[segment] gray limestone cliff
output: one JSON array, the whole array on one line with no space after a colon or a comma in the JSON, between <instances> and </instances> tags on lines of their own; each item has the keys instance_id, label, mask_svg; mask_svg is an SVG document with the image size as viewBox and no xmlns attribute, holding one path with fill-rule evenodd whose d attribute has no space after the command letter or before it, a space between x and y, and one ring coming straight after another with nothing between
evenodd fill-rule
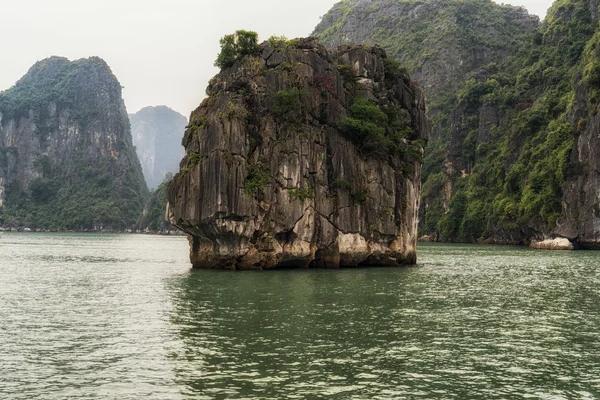
<instances>
[{"instance_id":1,"label":"gray limestone cliff","mask_svg":"<svg viewBox=\"0 0 600 400\"><path fill-rule=\"evenodd\" d=\"M187 123L187 118L175 111L165 106L146 107L134 114L130 114L131 130L134 144L143 169L145 179L150 189L155 189L164 181L167 174L176 172L180 161L184 153L181 142Z\"/></svg>"},{"instance_id":2,"label":"gray limestone cliff","mask_svg":"<svg viewBox=\"0 0 600 400\"><path fill-rule=\"evenodd\" d=\"M574 94L571 111L568 116L571 124L576 127L573 150L569 162L569 174L565 186L562 202L563 212L555 231L557 235L570 239L581 247L591 249L600 249L600 95L600 29L596 28L596 32L587 45L582 65L575 76ZM591 0L589 7L595 23L598 17L598 4Z\"/></svg>"},{"instance_id":3,"label":"gray limestone cliff","mask_svg":"<svg viewBox=\"0 0 600 400\"><path fill-rule=\"evenodd\" d=\"M312 37L283 43L263 43L260 56L247 56L215 77L207 89L208 98L193 112L183 142L186 152L181 168L168 187L168 215L171 223L190 235L191 263L198 268L263 269L279 267L303 267L332 268L353 266L410 264L415 262L418 215L420 197L422 153L430 131L423 93L378 47L341 47L330 53Z\"/></svg>"},{"instance_id":4,"label":"gray limestone cliff","mask_svg":"<svg viewBox=\"0 0 600 400\"><path fill-rule=\"evenodd\" d=\"M36 229L71 229L75 230L126 229L134 225L141 211L148 192L132 142L128 117L121 94L121 86L106 63L97 57L72 61L59 57L53 57L36 63L12 88L0 93L0 225L28 227Z\"/></svg>"},{"instance_id":5,"label":"gray limestone cliff","mask_svg":"<svg viewBox=\"0 0 600 400\"><path fill-rule=\"evenodd\" d=\"M434 0L428 1L396 0L342 0L332 8L315 30L315 34L331 45L350 42L378 43L405 65L413 77L419 79L428 98L429 112L435 127L424 158L420 230L430 240L440 241L527 244L534 242L536 247L555 248L567 238L575 247L600 248L599 146L600 65L599 53L598 0L556 0L541 23L523 8L497 4L489 0Z\"/></svg>"},{"instance_id":6,"label":"gray limestone cliff","mask_svg":"<svg viewBox=\"0 0 600 400\"><path fill-rule=\"evenodd\" d=\"M498 62L513 54L518 48L523 37L533 32L539 23L539 17L528 14L526 8L498 4L490 0L432 0L422 1L400 0L341 0L324 16L313 32L325 45L333 47L344 44L378 44L385 48L389 55L403 64L408 70L412 78L418 80L433 107L447 92L457 90L463 82L471 78L471 73L492 62Z\"/></svg>"}]
</instances>

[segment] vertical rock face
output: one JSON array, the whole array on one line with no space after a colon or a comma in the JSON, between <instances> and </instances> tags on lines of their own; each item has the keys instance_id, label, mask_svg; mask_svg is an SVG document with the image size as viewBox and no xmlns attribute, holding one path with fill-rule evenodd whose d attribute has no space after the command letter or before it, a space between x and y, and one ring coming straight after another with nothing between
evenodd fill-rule
<instances>
[{"instance_id":1,"label":"vertical rock face","mask_svg":"<svg viewBox=\"0 0 600 400\"><path fill-rule=\"evenodd\" d=\"M496 99L504 97L504 93L494 97L493 102L485 103L484 96L495 90L498 83L510 88L515 86L514 78L507 80L513 66L507 60L532 48L533 35L539 27L539 18L528 13L524 8L498 4L491 0L432 0L428 1L390 0L342 0L329 11L313 32L328 46L343 43L378 43L393 57L406 66L411 76L419 81L427 96L430 116L435 123L424 162L423 177L424 187L420 218L420 231L438 240L457 241L476 241L493 235L513 243L513 234L484 220L490 212L492 201L486 199L465 212L462 201L453 201L457 193L465 190L464 182L470 180L488 149L496 149L500 147L495 141L500 127L505 126L506 114L515 104L499 105ZM517 98L517 103L526 103L540 94L536 93ZM470 214L471 221L463 224L464 214ZM459 209L456 216L449 215L453 208ZM518 156L518 151L511 151L511 157ZM482 166L481 170L490 171L489 166ZM522 240L519 233L515 241ZM486 194L493 191L481 190ZM497 88L506 91L511 89Z\"/></svg>"},{"instance_id":2,"label":"vertical rock face","mask_svg":"<svg viewBox=\"0 0 600 400\"><path fill-rule=\"evenodd\" d=\"M168 173L177 172L179 163L183 155L183 149L180 143L187 124L187 118L166 106L146 107L134 114L129 115L133 140L139 158L142 165L144 176L149 189L155 189L162 183Z\"/></svg>"},{"instance_id":3,"label":"vertical rock face","mask_svg":"<svg viewBox=\"0 0 600 400\"><path fill-rule=\"evenodd\" d=\"M443 1L434 0L423 2L396 0L341 0L323 19L314 32L328 44L343 42L378 42L406 66L421 82L428 96L431 117L436 122L423 167L423 199L421 207L421 231L432 240L522 244L534 242L542 243L557 236L569 239L582 247L600 248L600 151L598 107L600 103L600 38L598 22L598 0L555 0L542 24L522 8L496 4L489 0Z\"/></svg>"},{"instance_id":4,"label":"vertical rock face","mask_svg":"<svg viewBox=\"0 0 600 400\"><path fill-rule=\"evenodd\" d=\"M442 100L448 91L457 90L463 82L470 78L470 74L491 62L498 62L515 52L520 38L534 30L539 22L539 18L529 14L524 8L498 4L490 0L439 0L417 1L391 0L342 0L332 7L315 29L314 34L327 46L346 44L379 44L387 50L389 55L397 59L407 67L412 77L419 80L432 104Z\"/></svg>"},{"instance_id":5,"label":"vertical rock face","mask_svg":"<svg viewBox=\"0 0 600 400\"><path fill-rule=\"evenodd\" d=\"M53 57L36 63L11 89L0 93L0 194L2 201L0 212L1 224L17 225L51 229L122 229L133 225L142 209L147 190L132 142L126 110L121 95L121 86L106 63L97 57L72 62L64 58Z\"/></svg>"},{"instance_id":6,"label":"vertical rock face","mask_svg":"<svg viewBox=\"0 0 600 400\"><path fill-rule=\"evenodd\" d=\"M430 131L422 92L386 58L385 52L377 47L340 47L331 54L313 38L283 43L264 43L261 56L247 56L214 78L207 89L208 97L192 115L183 142L186 152L179 172L168 187L169 221L190 235L191 260L195 268L257 269L283 267L337 267L367 265L396 265L414 262L420 194L421 156Z\"/></svg>"},{"instance_id":7,"label":"vertical rock face","mask_svg":"<svg viewBox=\"0 0 600 400\"><path fill-rule=\"evenodd\" d=\"M576 75L572 110L569 115L570 123L577 128L573 150L569 164L569 175L565 185L563 200L563 215L559 221L556 233L573 241L583 248L600 249L600 138L598 134L600 129L600 60L600 28L588 43L580 70ZM597 9L597 5L592 1L593 6Z\"/></svg>"}]
</instances>

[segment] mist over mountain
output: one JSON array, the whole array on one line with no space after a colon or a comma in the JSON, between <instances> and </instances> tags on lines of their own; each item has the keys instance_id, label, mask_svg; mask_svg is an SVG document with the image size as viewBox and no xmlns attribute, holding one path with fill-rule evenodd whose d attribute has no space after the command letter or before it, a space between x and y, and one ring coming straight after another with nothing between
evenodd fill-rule
<instances>
[{"instance_id":1,"label":"mist over mountain","mask_svg":"<svg viewBox=\"0 0 600 400\"><path fill-rule=\"evenodd\" d=\"M176 172L184 152L181 142L187 123L187 118L175 111L165 106L145 107L136 113L129 116L134 144L143 169L144 176L150 189L155 189L162 183L168 173Z\"/></svg>"}]
</instances>

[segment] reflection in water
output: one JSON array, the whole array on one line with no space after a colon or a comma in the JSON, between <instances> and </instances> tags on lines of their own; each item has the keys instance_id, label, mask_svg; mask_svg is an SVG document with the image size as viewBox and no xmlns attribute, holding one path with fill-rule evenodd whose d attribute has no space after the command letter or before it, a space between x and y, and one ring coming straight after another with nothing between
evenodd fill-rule
<instances>
[{"instance_id":1,"label":"reflection in water","mask_svg":"<svg viewBox=\"0 0 600 400\"><path fill-rule=\"evenodd\" d=\"M211 271L195 271L173 283L180 285L179 290L171 290L182 295L174 301L174 315L172 322L179 326L185 349L186 366L199 374L190 382L185 369L177 372L182 384L188 387L191 393L222 393L228 396L256 396L305 398L310 394L331 394L349 391L375 384L376 367L366 355L381 347L384 341L394 340L396 333L379 331L384 320L390 321L397 299L386 295L382 282L371 279L378 272L362 270L341 274L324 271L284 271L272 273L248 273L230 274ZM406 275L409 270L397 271Z\"/></svg>"},{"instance_id":2,"label":"reflection in water","mask_svg":"<svg viewBox=\"0 0 600 400\"><path fill-rule=\"evenodd\" d=\"M344 399L445 398L489 399L528 396L535 398L596 398L600 393L600 347L599 274L595 264L600 260L598 253L542 253L518 248L428 245L421 249L421 268L330 271L291 271L232 273L213 271L194 271L169 281L169 290L174 296L172 323L180 333L183 348L181 354L172 354L177 383L188 398L310 398L323 397Z\"/></svg>"},{"instance_id":3,"label":"reflection in water","mask_svg":"<svg viewBox=\"0 0 600 400\"><path fill-rule=\"evenodd\" d=\"M0 399L149 399L172 400L203 399L402 399L506 399L510 398L555 399L600 399L600 252L544 252L511 247L428 245L419 247L420 266L414 268L248 272L190 271L187 256L187 241L183 238L125 235L5 234L0 249Z\"/></svg>"}]
</instances>

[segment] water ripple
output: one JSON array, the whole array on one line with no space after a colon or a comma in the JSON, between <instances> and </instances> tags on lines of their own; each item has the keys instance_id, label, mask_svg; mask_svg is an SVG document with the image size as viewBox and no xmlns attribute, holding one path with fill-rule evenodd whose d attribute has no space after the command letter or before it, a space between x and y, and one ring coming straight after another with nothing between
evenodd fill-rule
<instances>
[{"instance_id":1,"label":"water ripple","mask_svg":"<svg viewBox=\"0 0 600 400\"><path fill-rule=\"evenodd\" d=\"M317 398L340 399L495 399L518 398L543 399L592 399L600 397L600 252L552 253L509 247L446 245L421 246L419 268L325 271L280 271L264 273L222 273L215 271L189 271L186 239L128 235L8 234L0 245L0 398L14 399L298 399Z\"/></svg>"}]
</instances>

